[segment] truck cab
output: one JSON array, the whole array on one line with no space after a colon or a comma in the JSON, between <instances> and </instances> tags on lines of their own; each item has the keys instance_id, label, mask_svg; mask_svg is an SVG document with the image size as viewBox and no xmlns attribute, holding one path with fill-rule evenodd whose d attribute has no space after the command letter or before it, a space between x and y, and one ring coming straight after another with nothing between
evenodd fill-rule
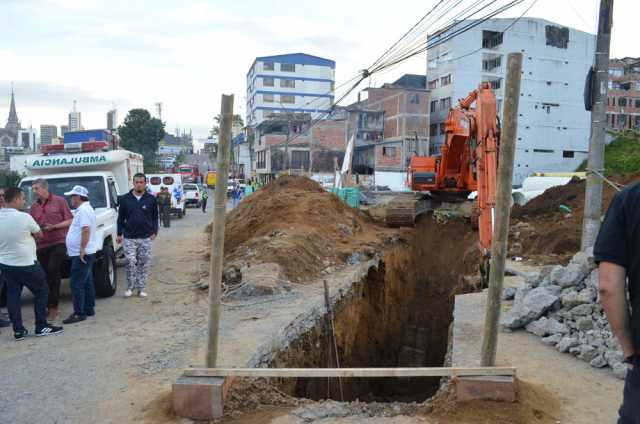
<instances>
[{"instance_id":1,"label":"truck cab","mask_svg":"<svg viewBox=\"0 0 640 424\"><path fill-rule=\"evenodd\" d=\"M26 205L27 210L36 199L32 189L33 182L41 178L47 181L51 193L62 196L76 185L82 185L89 190L89 200L96 213L97 238L101 241L101 248L97 250L93 273L95 290L98 297L108 297L115 294L117 287L116 256L122 254L122 247L117 241L118 198L132 188L132 179L134 174L142 171L142 156L125 150L95 151L89 149L80 153L67 153L64 149L59 153L12 156L12 169L28 175L20 181L19 186L26 194ZM68 277L69 267L67 260L62 270L64 279Z\"/></svg>"}]
</instances>

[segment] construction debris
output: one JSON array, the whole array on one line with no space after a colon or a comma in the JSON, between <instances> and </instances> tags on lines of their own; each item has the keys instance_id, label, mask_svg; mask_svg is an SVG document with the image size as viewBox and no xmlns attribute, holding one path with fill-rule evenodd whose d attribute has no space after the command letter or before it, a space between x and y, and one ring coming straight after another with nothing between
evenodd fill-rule
<instances>
[{"instance_id":1,"label":"construction debris","mask_svg":"<svg viewBox=\"0 0 640 424\"><path fill-rule=\"evenodd\" d=\"M503 325L506 329L513 330L522 328L542 338L543 343L555 347L560 353L569 353L597 368L610 367L617 378L625 378L627 367L623 363L623 354L607 320L602 307L597 299L598 287L598 272L591 253L577 252L566 266L548 266L538 273L530 273L524 286L517 290L512 308L503 319Z\"/></svg>"}]
</instances>

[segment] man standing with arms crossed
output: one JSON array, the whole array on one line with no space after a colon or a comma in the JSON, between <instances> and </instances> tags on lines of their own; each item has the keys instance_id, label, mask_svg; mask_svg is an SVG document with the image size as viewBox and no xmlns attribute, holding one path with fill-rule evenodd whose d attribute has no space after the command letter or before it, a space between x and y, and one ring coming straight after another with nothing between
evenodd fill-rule
<instances>
[{"instance_id":1,"label":"man standing with arms crossed","mask_svg":"<svg viewBox=\"0 0 640 424\"><path fill-rule=\"evenodd\" d=\"M28 333L27 329L23 326L21 311L21 295L24 285L34 294L35 330L35 336L45 336L62 332L64 328L51 325L47 323L46 312L48 289L44 272L37 260L35 238L43 237L40 228L30 215L20 211L24 207L25 197L21 189L13 186L5 190L5 207L0 210L0 270L5 278L7 288L8 308L14 332L14 338L19 341L24 339Z\"/></svg>"},{"instance_id":2,"label":"man standing with arms crossed","mask_svg":"<svg viewBox=\"0 0 640 424\"><path fill-rule=\"evenodd\" d=\"M147 180L144 174L139 173L133 176L134 187L130 192L120 197L119 204L117 230L117 239L120 244L124 237L124 250L127 261L126 269L127 279L127 289L124 294L125 297L131 297L136 289L140 298L147 298L146 287L150 265L152 242L156 238L158 231L158 205L155 197L147 192Z\"/></svg>"},{"instance_id":3,"label":"man standing with arms crossed","mask_svg":"<svg viewBox=\"0 0 640 424\"><path fill-rule=\"evenodd\" d=\"M71 202L74 209L74 216L66 238L66 246L68 255L71 261L70 283L73 299L74 312L67 318L63 320L63 324L71 324L83 321L89 316L95 316L95 291L93 283L92 272L97 248L96 231L96 218L94 210L89 202L89 193L85 187L77 185L69 192L65 193L65 196L71 196Z\"/></svg>"},{"instance_id":4,"label":"man standing with arms crossed","mask_svg":"<svg viewBox=\"0 0 640 424\"><path fill-rule=\"evenodd\" d=\"M628 367L623 395L623 403L620 408L618 424L640 424L640 246L640 184L634 184L616 195L607 212L594 247L594 257L599 266L599 297L611 327L623 351L624 360ZM628 289L630 304L627 297Z\"/></svg>"},{"instance_id":5,"label":"man standing with arms crossed","mask_svg":"<svg viewBox=\"0 0 640 424\"><path fill-rule=\"evenodd\" d=\"M37 241L37 253L38 261L45 271L49 288L48 309L48 319L52 320L57 318L58 314L59 294L61 282L61 265L66 259L65 239L72 217L68 204L64 198L49 192L48 182L44 179L36 179L32 185L32 189L37 198L30 208L30 213L43 232L43 237Z\"/></svg>"}]
</instances>

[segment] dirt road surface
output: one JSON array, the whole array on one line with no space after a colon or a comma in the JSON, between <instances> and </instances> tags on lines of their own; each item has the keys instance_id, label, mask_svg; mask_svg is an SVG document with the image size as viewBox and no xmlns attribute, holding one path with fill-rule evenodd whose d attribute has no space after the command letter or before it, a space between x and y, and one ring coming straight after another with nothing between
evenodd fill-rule
<instances>
[{"instance_id":1,"label":"dirt road surface","mask_svg":"<svg viewBox=\"0 0 640 424\"><path fill-rule=\"evenodd\" d=\"M96 315L84 322L66 326L63 334L42 338L30 337L24 342L14 342L11 329L1 329L0 342L0 422L17 424L28 423L113 423L142 422L151 402L168 389L178 373L194 355L193 348L205 339L206 303L202 302L203 296L192 288L192 282L199 280L204 237L203 228L211 219L211 211L204 215L199 209L189 209L183 220L174 219L170 229L163 229L154 244L152 272L148 289L149 299L122 298L126 284L123 267L118 269L118 291L115 297L97 300ZM68 281L64 281L60 308L62 318L73 312ZM23 312L26 327L31 331L34 322L31 295L25 290Z\"/></svg>"}]
</instances>

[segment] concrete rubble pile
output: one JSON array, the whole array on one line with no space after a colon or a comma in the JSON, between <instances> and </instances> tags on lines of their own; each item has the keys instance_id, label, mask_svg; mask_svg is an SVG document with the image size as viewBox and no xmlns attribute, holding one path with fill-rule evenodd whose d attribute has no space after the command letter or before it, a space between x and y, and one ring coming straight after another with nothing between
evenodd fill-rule
<instances>
[{"instance_id":1,"label":"concrete rubble pile","mask_svg":"<svg viewBox=\"0 0 640 424\"><path fill-rule=\"evenodd\" d=\"M524 273L525 282L524 286L516 290L512 308L503 318L502 325L506 330L524 329L542 338L542 343L555 347L559 352L571 354L597 368L611 367L615 376L622 379L626 376L627 367L623 362L623 356L620 346L615 338L598 298L598 272L591 253L577 252L567 266L544 267L541 272ZM504 297L508 300L514 292L505 290Z\"/></svg>"}]
</instances>

